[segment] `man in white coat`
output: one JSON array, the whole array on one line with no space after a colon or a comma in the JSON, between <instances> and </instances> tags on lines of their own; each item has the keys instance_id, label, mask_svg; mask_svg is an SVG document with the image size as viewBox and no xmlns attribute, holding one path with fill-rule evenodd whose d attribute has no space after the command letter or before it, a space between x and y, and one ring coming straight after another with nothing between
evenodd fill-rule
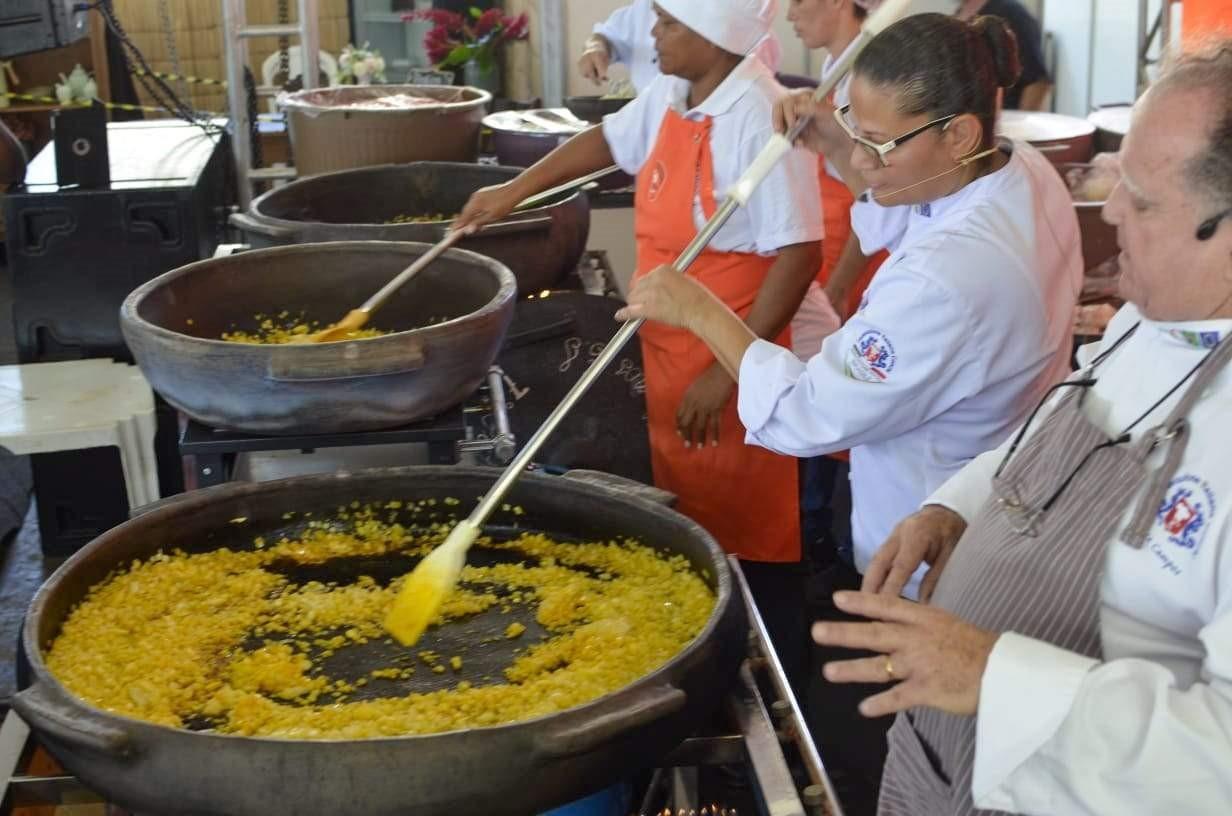
<instances>
[{"instance_id":1,"label":"man in white coat","mask_svg":"<svg viewBox=\"0 0 1232 816\"><path fill-rule=\"evenodd\" d=\"M1081 371L1059 387L1007 444L971 462L895 530L869 567L861 593L839 593L839 606L874 623L817 623L813 635L821 643L873 650L878 656L827 665L830 681L895 683L860 705L866 717L901 711L892 730L880 801L881 814L966 814L989 811L1035 814L1227 814L1232 802L1232 429L1232 96L1232 38L1177 60L1142 100L1122 151L1123 178L1105 208L1105 219L1118 227L1124 306L1099 347L1080 354ZM922 562L932 566L920 590L924 606L897 597Z\"/></svg>"}]
</instances>

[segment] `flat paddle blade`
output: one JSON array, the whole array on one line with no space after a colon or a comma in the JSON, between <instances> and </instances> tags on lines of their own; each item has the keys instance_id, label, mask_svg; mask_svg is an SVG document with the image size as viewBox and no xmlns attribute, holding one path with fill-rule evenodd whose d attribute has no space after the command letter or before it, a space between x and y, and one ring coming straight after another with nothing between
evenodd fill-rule
<instances>
[{"instance_id":1,"label":"flat paddle blade","mask_svg":"<svg viewBox=\"0 0 1232 816\"><path fill-rule=\"evenodd\" d=\"M291 341L296 344L309 344L340 341L349 339L351 335L365 326L369 319L370 313L362 309L356 309L349 312L342 320L320 331L300 336Z\"/></svg>"},{"instance_id":2,"label":"flat paddle blade","mask_svg":"<svg viewBox=\"0 0 1232 816\"><path fill-rule=\"evenodd\" d=\"M462 521L455 526L445 541L419 563L406 580L385 619L384 628L405 647L413 646L438 614L444 602L458 582L469 548L478 537L481 529L467 521Z\"/></svg>"}]
</instances>

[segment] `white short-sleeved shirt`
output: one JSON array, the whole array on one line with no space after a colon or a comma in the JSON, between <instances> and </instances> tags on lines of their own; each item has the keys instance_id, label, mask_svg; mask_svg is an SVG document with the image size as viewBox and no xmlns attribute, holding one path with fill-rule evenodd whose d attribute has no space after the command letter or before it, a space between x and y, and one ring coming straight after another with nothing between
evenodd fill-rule
<instances>
[{"instance_id":1,"label":"white short-sleeved shirt","mask_svg":"<svg viewBox=\"0 0 1232 816\"><path fill-rule=\"evenodd\" d=\"M720 198L735 184L773 135L772 114L774 102L786 92L757 57L746 57L698 108L687 109L690 82L675 76L659 75L644 92L620 111L605 118L603 132L616 163L629 174L637 174L655 148L664 117L670 107L691 121L712 117L711 143L716 197ZM711 249L770 255L787 246L821 240L824 233L815 155L797 148L782 159L753 194L747 206L737 211L713 240ZM694 222L698 230L706 223L699 198L694 201Z\"/></svg>"},{"instance_id":2,"label":"white short-sleeved shirt","mask_svg":"<svg viewBox=\"0 0 1232 816\"><path fill-rule=\"evenodd\" d=\"M603 36L610 44L614 61L629 66L630 79L640 94L659 74L658 57L651 31L656 21L652 0L635 0L635 2L616 10L609 18L594 27L594 32ZM778 70L781 58L781 47L772 32L758 47L755 53L773 72Z\"/></svg>"},{"instance_id":3,"label":"white short-sleeved shirt","mask_svg":"<svg viewBox=\"0 0 1232 816\"><path fill-rule=\"evenodd\" d=\"M884 231L878 242L895 248L870 285L860 310L841 330L825 339L821 352L806 363L773 345L757 342L746 353L740 370L739 411L751 442L785 454L813 456L851 448L855 563L862 571L894 526L972 458L1000 444L1048 388L1069 374L1072 320L1083 274L1077 218L1064 182L1044 157L1029 145L1014 143L1007 166L932 204L900 208L902 217L874 219ZM853 208L853 227L859 234L862 226ZM884 225L902 223L897 234Z\"/></svg>"}]
</instances>

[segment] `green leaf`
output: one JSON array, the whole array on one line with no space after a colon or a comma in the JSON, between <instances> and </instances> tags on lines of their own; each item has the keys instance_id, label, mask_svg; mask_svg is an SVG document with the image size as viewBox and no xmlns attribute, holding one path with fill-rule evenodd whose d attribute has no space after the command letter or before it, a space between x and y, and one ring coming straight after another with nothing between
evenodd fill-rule
<instances>
[{"instance_id":1,"label":"green leaf","mask_svg":"<svg viewBox=\"0 0 1232 816\"><path fill-rule=\"evenodd\" d=\"M470 7L469 13L472 18L477 20L481 18L483 13L479 8L475 7Z\"/></svg>"},{"instance_id":2,"label":"green leaf","mask_svg":"<svg viewBox=\"0 0 1232 816\"><path fill-rule=\"evenodd\" d=\"M461 67L473 58L473 48L466 45L458 45L453 48L445 59L440 63L439 67Z\"/></svg>"}]
</instances>

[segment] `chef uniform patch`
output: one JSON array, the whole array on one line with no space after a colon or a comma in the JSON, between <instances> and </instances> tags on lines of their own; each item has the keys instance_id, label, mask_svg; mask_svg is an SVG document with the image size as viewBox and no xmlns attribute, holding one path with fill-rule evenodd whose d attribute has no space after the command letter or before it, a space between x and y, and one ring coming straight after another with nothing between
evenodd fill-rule
<instances>
[{"instance_id":1,"label":"chef uniform patch","mask_svg":"<svg viewBox=\"0 0 1232 816\"><path fill-rule=\"evenodd\" d=\"M881 383L886 382L896 363L896 355L893 345L881 331L871 330L863 333L848 351L845 368L848 376L855 380L872 383Z\"/></svg>"},{"instance_id":2,"label":"chef uniform patch","mask_svg":"<svg viewBox=\"0 0 1232 816\"><path fill-rule=\"evenodd\" d=\"M1213 492L1207 483L1192 475L1182 475L1173 480L1168 489L1166 496L1157 513L1157 524L1168 542L1175 547L1197 554L1215 509L1215 502Z\"/></svg>"}]
</instances>

